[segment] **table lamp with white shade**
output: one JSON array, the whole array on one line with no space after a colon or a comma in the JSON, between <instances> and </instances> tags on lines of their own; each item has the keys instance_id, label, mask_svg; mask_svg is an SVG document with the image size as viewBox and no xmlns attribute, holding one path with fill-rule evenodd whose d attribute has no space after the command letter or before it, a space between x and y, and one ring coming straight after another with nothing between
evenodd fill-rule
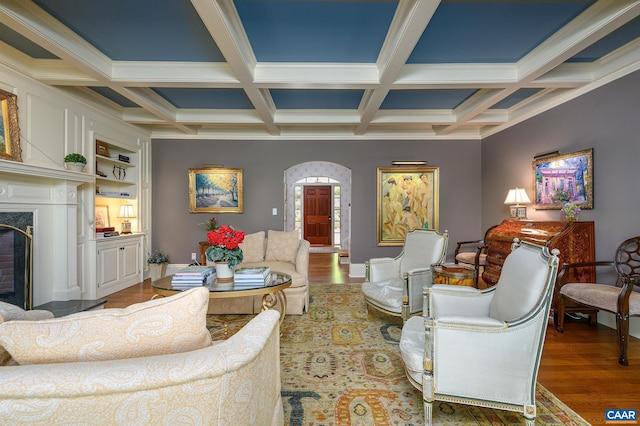
<instances>
[{"instance_id":1,"label":"table lamp with white shade","mask_svg":"<svg viewBox=\"0 0 640 426\"><path fill-rule=\"evenodd\" d=\"M123 218L124 220L122 223L121 234L128 234L132 233L131 228L131 223L128 219L136 217L133 205L129 204L125 204L120 206L118 218Z\"/></svg>"},{"instance_id":2,"label":"table lamp with white shade","mask_svg":"<svg viewBox=\"0 0 640 426\"><path fill-rule=\"evenodd\" d=\"M527 215L526 210L526 206L521 204L530 204L531 202L525 190L521 188L517 188L510 189L505 199L504 204L510 205L510 218L521 219L526 219Z\"/></svg>"}]
</instances>

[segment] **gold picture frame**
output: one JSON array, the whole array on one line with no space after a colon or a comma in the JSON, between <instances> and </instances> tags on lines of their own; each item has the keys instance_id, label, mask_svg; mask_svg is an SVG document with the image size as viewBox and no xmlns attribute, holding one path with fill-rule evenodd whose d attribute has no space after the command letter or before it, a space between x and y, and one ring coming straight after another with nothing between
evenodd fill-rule
<instances>
[{"instance_id":1,"label":"gold picture frame","mask_svg":"<svg viewBox=\"0 0 640 426\"><path fill-rule=\"evenodd\" d=\"M22 152L20 142L20 134L18 122L18 117L17 96L9 92L0 89L0 159L22 162Z\"/></svg>"},{"instance_id":2,"label":"gold picture frame","mask_svg":"<svg viewBox=\"0 0 640 426\"><path fill-rule=\"evenodd\" d=\"M413 167L390 167L377 169L377 226L378 246L403 246L407 231L418 228L439 229L439 168L433 167L411 166Z\"/></svg>"},{"instance_id":3,"label":"gold picture frame","mask_svg":"<svg viewBox=\"0 0 640 426\"><path fill-rule=\"evenodd\" d=\"M215 213L243 213L243 170L238 168L189 168L189 209L190 213L198 213L202 212Z\"/></svg>"}]
</instances>

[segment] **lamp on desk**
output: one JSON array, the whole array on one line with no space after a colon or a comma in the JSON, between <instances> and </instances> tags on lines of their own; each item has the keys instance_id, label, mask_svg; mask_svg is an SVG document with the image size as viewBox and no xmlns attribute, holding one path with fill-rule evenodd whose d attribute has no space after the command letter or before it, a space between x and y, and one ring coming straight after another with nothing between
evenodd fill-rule
<instances>
[{"instance_id":1,"label":"lamp on desk","mask_svg":"<svg viewBox=\"0 0 640 426\"><path fill-rule=\"evenodd\" d=\"M510 205L510 218L521 219L526 219L527 214L526 211L526 206L521 204L530 204L531 202L524 189L520 188L513 188L515 189L510 189L505 199L504 204Z\"/></svg>"},{"instance_id":2,"label":"lamp on desk","mask_svg":"<svg viewBox=\"0 0 640 426\"><path fill-rule=\"evenodd\" d=\"M132 233L131 230L131 222L128 221L128 219L136 217L134 211L133 205L129 204L125 204L120 207L118 218L124 218L122 225L121 234L128 234Z\"/></svg>"}]
</instances>

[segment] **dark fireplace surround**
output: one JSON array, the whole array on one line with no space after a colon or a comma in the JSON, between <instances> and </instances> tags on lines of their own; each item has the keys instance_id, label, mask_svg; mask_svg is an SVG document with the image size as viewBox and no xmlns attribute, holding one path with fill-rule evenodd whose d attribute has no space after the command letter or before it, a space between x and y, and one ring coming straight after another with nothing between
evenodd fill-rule
<instances>
[{"instance_id":1,"label":"dark fireplace surround","mask_svg":"<svg viewBox=\"0 0 640 426\"><path fill-rule=\"evenodd\" d=\"M32 278L33 254L33 249L31 231L33 227L33 212L0 212L0 301L7 302L27 310L33 308Z\"/></svg>"}]
</instances>

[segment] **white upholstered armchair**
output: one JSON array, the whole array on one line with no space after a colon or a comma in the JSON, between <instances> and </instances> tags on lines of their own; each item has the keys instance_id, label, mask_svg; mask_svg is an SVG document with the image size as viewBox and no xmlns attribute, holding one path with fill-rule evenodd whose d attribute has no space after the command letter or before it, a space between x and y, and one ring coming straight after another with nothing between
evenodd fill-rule
<instances>
[{"instance_id":1,"label":"white upholstered armchair","mask_svg":"<svg viewBox=\"0 0 640 426\"><path fill-rule=\"evenodd\" d=\"M557 249L551 256L547 248L515 240L512 251L505 260L499 281L494 287L484 290L458 286L436 285L426 291L426 312L424 317L416 316L406 321L401 334L400 349L409 380L414 386L423 391L425 425L431 425L433 400L440 400L517 411L524 414L528 425L534 425L536 413L535 391L539 362L541 356L558 264Z\"/></svg>"},{"instance_id":2,"label":"white upholstered armchair","mask_svg":"<svg viewBox=\"0 0 640 426\"><path fill-rule=\"evenodd\" d=\"M431 285L432 277L430 266L437 263L442 263L446 256L448 240L448 232L441 233L435 230L417 229L407 234L402 252L396 258L372 258L366 264L366 280L362 285L362 290L368 307L372 307L388 314L402 317L405 322L411 315L422 311L423 303L423 287Z\"/></svg>"}]
</instances>

